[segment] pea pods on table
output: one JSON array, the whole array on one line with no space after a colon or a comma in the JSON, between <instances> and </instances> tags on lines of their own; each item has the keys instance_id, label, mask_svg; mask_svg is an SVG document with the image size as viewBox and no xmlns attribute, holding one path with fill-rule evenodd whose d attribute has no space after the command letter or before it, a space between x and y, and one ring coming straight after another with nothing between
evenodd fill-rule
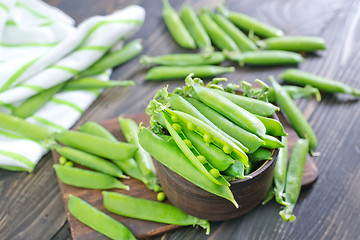
<instances>
[{"instance_id":1,"label":"pea pods on table","mask_svg":"<svg viewBox=\"0 0 360 240\"><path fill-rule=\"evenodd\" d=\"M238 47L231 37L227 35L222 28L219 27L213 20L210 16L210 12L208 10L202 9L201 13L199 15L199 19L206 31L214 45L221 50L238 51L239 49Z\"/></svg>"},{"instance_id":2,"label":"pea pods on table","mask_svg":"<svg viewBox=\"0 0 360 240\"><path fill-rule=\"evenodd\" d=\"M172 54L157 56L143 56L140 60L140 62L144 65L154 64L174 66L189 66L206 65L219 64L225 61L225 57L223 53L221 52L213 52L212 54L208 56L204 56L204 54Z\"/></svg>"},{"instance_id":3,"label":"pea pods on table","mask_svg":"<svg viewBox=\"0 0 360 240\"><path fill-rule=\"evenodd\" d=\"M189 73L194 73L198 77L203 77L203 78L216 76L217 75L227 73L234 72L235 68L233 67L228 67L209 65L201 65L197 66L160 66L151 68L147 73L145 77L146 80L155 81L161 80L178 79L183 79L188 76Z\"/></svg>"},{"instance_id":4,"label":"pea pods on table","mask_svg":"<svg viewBox=\"0 0 360 240\"><path fill-rule=\"evenodd\" d=\"M322 50L326 49L325 39L319 37L305 36L284 36L282 37L277 37L269 38L259 41L258 40L258 45L264 49L273 50L298 51L303 51L310 52L318 50Z\"/></svg>"},{"instance_id":5,"label":"pea pods on table","mask_svg":"<svg viewBox=\"0 0 360 240\"><path fill-rule=\"evenodd\" d=\"M114 158L115 159L111 159L113 163L117 166L128 175L141 181L146 181L141 173L139 168L136 162L133 158L129 158L124 160L118 160ZM94 136L96 136L115 143L118 143L117 139L108 131L104 128L101 126L97 124L99 126L95 127L91 128L91 129L87 127L82 128L82 132L83 131ZM90 126L94 126L94 124L90 124Z\"/></svg>"},{"instance_id":6,"label":"pea pods on table","mask_svg":"<svg viewBox=\"0 0 360 240\"><path fill-rule=\"evenodd\" d=\"M217 89L208 88L212 91L225 97L237 105L241 107L254 114L262 116L269 116L273 115L276 111L279 111L279 107L276 106L270 103L251 98L231 93Z\"/></svg>"},{"instance_id":7,"label":"pea pods on table","mask_svg":"<svg viewBox=\"0 0 360 240\"><path fill-rule=\"evenodd\" d=\"M298 139L293 148L290 159L289 164L286 175L285 196L285 202L288 203L282 211L280 211L280 214L285 221L294 221L295 217L292 213L293 210L300 194L303 173L305 165L307 154L309 150L309 141L306 139L302 139Z\"/></svg>"},{"instance_id":8,"label":"pea pods on table","mask_svg":"<svg viewBox=\"0 0 360 240\"><path fill-rule=\"evenodd\" d=\"M336 81L303 71L295 69L287 69L284 73L280 75L280 78L287 82L303 86L307 84L317 88L321 91L333 93L343 93L352 95L356 96L360 96L360 89L357 89L341 82Z\"/></svg>"},{"instance_id":9,"label":"pea pods on table","mask_svg":"<svg viewBox=\"0 0 360 240\"><path fill-rule=\"evenodd\" d=\"M80 73L80 76L89 76L99 74L110 68L113 68L127 62L137 56L141 53L143 49L142 44L140 39L136 39L124 45L121 49L108 53L83 72Z\"/></svg>"},{"instance_id":10,"label":"pea pods on table","mask_svg":"<svg viewBox=\"0 0 360 240\"><path fill-rule=\"evenodd\" d=\"M300 54L293 52L278 50L266 50L262 51L258 51L241 53L235 52L228 52L224 54L229 60L236 61L241 65L239 66L247 65L268 66L281 65L285 65L303 63L304 59Z\"/></svg>"},{"instance_id":11,"label":"pea pods on table","mask_svg":"<svg viewBox=\"0 0 360 240\"><path fill-rule=\"evenodd\" d=\"M295 86L291 85L282 85L282 86L287 92L292 99L303 98L308 98L315 97L318 102L322 101L321 100L321 96L320 92L318 88L315 88L309 85L305 85L304 87ZM268 97L268 101L271 102L276 102L276 98L274 88L269 88Z\"/></svg>"},{"instance_id":12,"label":"pea pods on table","mask_svg":"<svg viewBox=\"0 0 360 240\"><path fill-rule=\"evenodd\" d=\"M168 142L157 136L149 130L145 128L141 128L139 134L139 141L142 147L148 152L157 160L168 168L204 190L229 200L237 207L238 206L231 191L228 186L216 184L201 173L188 159L180 149L176 146Z\"/></svg>"},{"instance_id":13,"label":"pea pods on table","mask_svg":"<svg viewBox=\"0 0 360 240\"><path fill-rule=\"evenodd\" d=\"M301 138L307 138L309 141L309 147L310 153L313 153L317 145L317 139L315 134L310 125L300 110L288 94L285 89L284 89L277 83L273 77L270 77L269 79L275 91L276 97L277 102L284 114L291 124L297 133Z\"/></svg>"},{"instance_id":14,"label":"pea pods on table","mask_svg":"<svg viewBox=\"0 0 360 240\"><path fill-rule=\"evenodd\" d=\"M12 111L12 114L18 117L23 118L27 118L31 116L38 110L42 107L58 92L62 90L65 84L64 82L53 87L40 92L26 100L26 101Z\"/></svg>"},{"instance_id":15,"label":"pea pods on table","mask_svg":"<svg viewBox=\"0 0 360 240\"><path fill-rule=\"evenodd\" d=\"M64 144L102 157L110 159L114 161L123 161L133 157L137 149L137 147L131 144L120 142L116 142L105 139L104 138L85 133L73 131L66 131L61 133L60 133L55 136L56 140Z\"/></svg>"},{"instance_id":16,"label":"pea pods on table","mask_svg":"<svg viewBox=\"0 0 360 240\"><path fill-rule=\"evenodd\" d=\"M143 199L133 197L122 194L111 192L103 191L103 202L106 209L113 213L123 216L145 220L149 221L158 222L169 224L180 225L184 226L191 225L197 225L205 229L206 229L206 234L210 234L210 223L206 220L197 218L187 214L182 211L174 206L164 203Z\"/></svg>"},{"instance_id":17,"label":"pea pods on table","mask_svg":"<svg viewBox=\"0 0 360 240\"><path fill-rule=\"evenodd\" d=\"M240 28L244 30L249 32L251 31L256 35L266 38L283 36L285 34L282 30L262 22L256 19L241 13L230 11L223 5L222 4L218 6L218 11L225 16L236 25Z\"/></svg>"},{"instance_id":18,"label":"pea pods on table","mask_svg":"<svg viewBox=\"0 0 360 240\"><path fill-rule=\"evenodd\" d=\"M135 236L131 232L131 231L122 224L99 210L94 207L85 201L71 194L69 196L68 209L71 214L77 219L81 222L99 232L112 239L119 239L136 240Z\"/></svg>"},{"instance_id":19,"label":"pea pods on table","mask_svg":"<svg viewBox=\"0 0 360 240\"><path fill-rule=\"evenodd\" d=\"M65 166L57 164L53 164L57 177L63 182L68 185L84 188L91 189L111 189L115 188L129 190L129 186L125 185L121 182L115 178L109 175L102 173L83 169L79 168Z\"/></svg>"},{"instance_id":20,"label":"pea pods on table","mask_svg":"<svg viewBox=\"0 0 360 240\"><path fill-rule=\"evenodd\" d=\"M228 34L234 41L238 47L241 52L253 51L257 50L257 47L255 43L251 40L242 32L230 21L227 18L220 14L212 13L214 14L211 14L212 19L216 22L218 26Z\"/></svg>"},{"instance_id":21,"label":"pea pods on table","mask_svg":"<svg viewBox=\"0 0 360 240\"><path fill-rule=\"evenodd\" d=\"M213 48L211 44L211 41L204 28L200 22L195 12L191 6L186 6L181 10L180 17L181 19L188 31L195 41L197 46L203 51L203 55L207 56L212 54Z\"/></svg>"},{"instance_id":22,"label":"pea pods on table","mask_svg":"<svg viewBox=\"0 0 360 240\"><path fill-rule=\"evenodd\" d=\"M137 123L131 119L119 117L118 120L120 124L122 132L123 132L124 136L128 143L135 145L138 149L135 154L134 158L144 179L147 186L155 191L160 191L161 187L158 185L158 181L156 177L156 172L154 164L151 157L149 153L144 150L139 143L138 134L139 129Z\"/></svg>"},{"instance_id":23,"label":"pea pods on table","mask_svg":"<svg viewBox=\"0 0 360 240\"><path fill-rule=\"evenodd\" d=\"M52 138L55 133L54 131L46 127L45 127L25 121L24 119L20 118L0 112L0 128L5 129L8 131L17 133L21 135L30 139L42 141L48 140Z\"/></svg>"},{"instance_id":24,"label":"pea pods on table","mask_svg":"<svg viewBox=\"0 0 360 240\"><path fill-rule=\"evenodd\" d=\"M162 9L163 18L168 29L175 41L181 46L185 48L193 49L197 48L194 40L189 33L176 12L171 6L168 1L169 0L163 0L163 11Z\"/></svg>"},{"instance_id":25,"label":"pea pods on table","mask_svg":"<svg viewBox=\"0 0 360 240\"><path fill-rule=\"evenodd\" d=\"M122 171L115 165L109 161L106 160L96 156L73 148L67 147L58 147L58 146L54 148L60 155L65 157L70 160L84 166L98 171L115 177L123 178L125 177Z\"/></svg>"},{"instance_id":26,"label":"pea pods on table","mask_svg":"<svg viewBox=\"0 0 360 240\"><path fill-rule=\"evenodd\" d=\"M254 134L251 133L243 129L232 122L220 114L216 111L197 100L196 99L187 97L185 99L198 109L201 114L202 114L219 128L240 142L248 149L248 153L252 153L262 145L265 143L262 140Z\"/></svg>"},{"instance_id":27,"label":"pea pods on table","mask_svg":"<svg viewBox=\"0 0 360 240\"><path fill-rule=\"evenodd\" d=\"M100 137L116 142L117 140L114 136L101 125L95 122L90 122L87 122L79 127L78 126L79 131L85 133L93 135Z\"/></svg>"}]
</instances>

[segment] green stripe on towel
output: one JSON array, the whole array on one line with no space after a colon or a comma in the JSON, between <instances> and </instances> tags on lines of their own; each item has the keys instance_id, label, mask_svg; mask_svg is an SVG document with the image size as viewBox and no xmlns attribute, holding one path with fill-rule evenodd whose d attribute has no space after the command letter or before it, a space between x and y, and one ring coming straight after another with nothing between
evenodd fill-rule
<instances>
[{"instance_id":1,"label":"green stripe on towel","mask_svg":"<svg viewBox=\"0 0 360 240\"><path fill-rule=\"evenodd\" d=\"M44 118L37 116L32 116L31 118L35 119L37 121L42 124L53 128L60 131L65 131L67 130L63 127L48 120Z\"/></svg>"},{"instance_id":2,"label":"green stripe on towel","mask_svg":"<svg viewBox=\"0 0 360 240\"><path fill-rule=\"evenodd\" d=\"M54 65L52 66L47 67L49 68L53 68L60 69L69 73L76 75L78 72L79 74L79 70L69 67L65 66Z\"/></svg>"},{"instance_id":3,"label":"green stripe on towel","mask_svg":"<svg viewBox=\"0 0 360 240\"><path fill-rule=\"evenodd\" d=\"M72 108L73 109L79 112L80 113L84 112L83 111L80 107L71 102L57 98L53 97L51 100L51 102L53 102L57 104L60 104L65 105Z\"/></svg>"},{"instance_id":4,"label":"green stripe on towel","mask_svg":"<svg viewBox=\"0 0 360 240\"><path fill-rule=\"evenodd\" d=\"M19 162L23 163L31 169L27 171L30 171L31 172L35 166L35 163L34 163L27 158L19 154L3 150L0 150L0 154L14 159L15 160L19 161Z\"/></svg>"},{"instance_id":5,"label":"green stripe on towel","mask_svg":"<svg viewBox=\"0 0 360 240\"><path fill-rule=\"evenodd\" d=\"M37 92L40 92L45 90L47 89L39 86L27 84L21 84L17 87L21 87L28 88Z\"/></svg>"}]
</instances>

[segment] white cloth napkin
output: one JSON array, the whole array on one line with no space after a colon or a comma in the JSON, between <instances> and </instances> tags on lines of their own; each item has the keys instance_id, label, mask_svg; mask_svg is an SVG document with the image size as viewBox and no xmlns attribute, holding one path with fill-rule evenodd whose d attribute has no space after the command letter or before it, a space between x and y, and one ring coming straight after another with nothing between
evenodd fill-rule
<instances>
[{"instance_id":1,"label":"white cloth napkin","mask_svg":"<svg viewBox=\"0 0 360 240\"><path fill-rule=\"evenodd\" d=\"M81 23L77 28L73 27L74 21L63 12L40 1L34 0L0 1L0 44L0 93L0 111L11 114L11 110L30 97L45 89L49 88L72 78L98 60L111 48L121 48L123 41L140 28L145 16L145 10L138 6L130 6L106 16L95 16ZM25 120L41 125L60 131L68 129L79 119L83 111L88 108L100 92L83 90L65 91L55 94L51 100L32 116ZM8 132L4 129L0 129L0 168L12 170L25 170L31 172L43 155L48 151L47 147L39 143ZM109 70L95 77L105 81L109 79L111 71Z\"/></svg>"}]
</instances>

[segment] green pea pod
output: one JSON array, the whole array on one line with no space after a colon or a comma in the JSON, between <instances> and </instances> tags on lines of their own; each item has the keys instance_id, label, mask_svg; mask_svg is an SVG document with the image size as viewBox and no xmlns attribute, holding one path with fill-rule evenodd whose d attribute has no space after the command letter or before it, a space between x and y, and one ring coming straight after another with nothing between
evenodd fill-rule
<instances>
[{"instance_id":1,"label":"green pea pod","mask_svg":"<svg viewBox=\"0 0 360 240\"><path fill-rule=\"evenodd\" d=\"M226 169L232 164L236 161L228 155L224 153L222 149L220 149L213 144L211 144L207 145L203 140L201 136L195 132L190 130L185 126L182 126L182 130L187 138L191 141L192 144L200 153L202 155L206 158L206 160L210 162L214 167L220 171L222 171Z\"/></svg>"},{"instance_id":2,"label":"green pea pod","mask_svg":"<svg viewBox=\"0 0 360 240\"><path fill-rule=\"evenodd\" d=\"M84 166L98 171L115 177L123 178L125 177L123 173L117 166L110 162L106 160L91 154L84 152L78 150L73 148L67 147L62 147L56 146L55 149L59 154L76 163L80 164Z\"/></svg>"},{"instance_id":3,"label":"green pea pod","mask_svg":"<svg viewBox=\"0 0 360 240\"><path fill-rule=\"evenodd\" d=\"M206 234L210 234L210 223L206 220L197 218L187 214L182 211L174 206L169 204L138 198L133 197L118 193L103 191L103 201L105 208L109 211L119 215L134 218L155 222L185 226L190 225L196 225L200 226L206 230Z\"/></svg>"},{"instance_id":4,"label":"green pea pod","mask_svg":"<svg viewBox=\"0 0 360 240\"><path fill-rule=\"evenodd\" d=\"M232 22L240 28L248 32L252 32L256 35L266 38L283 36L285 34L282 30L262 22L256 19L241 13L230 11L223 5L222 4L218 6L217 10L222 14L225 16Z\"/></svg>"},{"instance_id":5,"label":"green pea pod","mask_svg":"<svg viewBox=\"0 0 360 240\"><path fill-rule=\"evenodd\" d=\"M272 50L298 51L312 52L318 50L325 50L326 48L325 40L324 39L319 37L303 36L284 36L282 37L277 37L269 38L259 41L258 40L258 45L262 48Z\"/></svg>"},{"instance_id":6,"label":"green pea pod","mask_svg":"<svg viewBox=\"0 0 360 240\"><path fill-rule=\"evenodd\" d=\"M225 52L225 55L229 60L236 61L241 65L239 66L249 65L266 66L283 65L303 63L304 59L300 54L292 52L277 50L267 50L265 51L247 52L243 53L233 52Z\"/></svg>"},{"instance_id":7,"label":"green pea pod","mask_svg":"<svg viewBox=\"0 0 360 240\"><path fill-rule=\"evenodd\" d=\"M271 185L270 188L267 193L263 201L262 200L262 205L264 205L274 198L274 193L273 188Z\"/></svg>"},{"instance_id":8,"label":"green pea pod","mask_svg":"<svg viewBox=\"0 0 360 240\"><path fill-rule=\"evenodd\" d=\"M187 85L192 87L194 93L193 97L199 100L210 107L214 109L231 120L239 126L245 129L250 132L255 134L259 136L263 136L266 131L265 127L262 122L258 119L252 114L243 108L240 107L225 97L197 84L193 84L191 77L189 76L186 80Z\"/></svg>"},{"instance_id":9,"label":"green pea pod","mask_svg":"<svg viewBox=\"0 0 360 240\"><path fill-rule=\"evenodd\" d=\"M181 46L185 48L194 49L196 48L196 45L193 39L182 22L180 18L176 12L171 6L168 1L169 0L163 0L163 8L162 12L164 21L169 31L176 42Z\"/></svg>"},{"instance_id":10,"label":"green pea pod","mask_svg":"<svg viewBox=\"0 0 360 240\"><path fill-rule=\"evenodd\" d=\"M235 68L233 67L228 67L208 65L200 65L198 66L160 66L151 68L147 73L145 77L146 80L156 81L160 80L177 79L183 79L188 76L189 73L194 73L198 77L204 78L211 77L222 74L227 73L234 72Z\"/></svg>"},{"instance_id":11,"label":"green pea pod","mask_svg":"<svg viewBox=\"0 0 360 240\"><path fill-rule=\"evenodd\" d=\"M133 157L137 149L137 147L133 145L121 142L114 142L100 137L94 136L90 134L73 131L66 131L61 133L60 133L55 136L56 140L64 144L81 150L90 153L106 158L110 159L114 161L123 161Z\"/></svg>"},{"instance_id":12,"label":"green pea pod","mask_svg":"<svg viewBox=\"0 0 360 240\"><path fill-rule=\"evenodd\" d=\"M279 111L279 107L276 106L270 103L251 98L243 96L236 94L234 94L217 89L209 88L209 90L210 90L225 97L237 105L241 107L254 114L262 116L269 116L273 115L276 111Z\"/></svg>"},{"instance_id":13,"label":"green pea pod","mask_svg":"<svg viewBox=\"0 0 360 240\"><path fill-rule=\"evenodd\" d=\"M248 165L248 158L244 151L231 141L213 128L200 120L192 116L182 112L176 111L174 111L167 109L167 112L169 112L173 115L175 115L180 118L183 122L187 124L190 123L194 124L196 127L196 131L200 133L201 135L208 134L212 137L215 144L222 148L226 145L231 147L232 149L231 156L232 156L240 161L246 166Z\"/></svg>"},{"instance_id":14,"label":"green pea pod","mask_svg":"<svg viewBox=\"0 0 360 240\"><path fill-rule=\"evenodd\" d=\"M318 88L315 88L309 85L305 85L304 87L295 86L291 85L282 85L282 86L287 92L292 99L305 98L310 98L314 96L319 103L321 100L321 96ZM268 101L274 103L272 102L276 102L276 98L274 88L269 88L268 97Z\"/></svg>"},{"instance_id":15,"label":"green pea pod","mask_svg":"<svg viewBox=\"0 0 360 240\"><path fill-rule=\"evenodd\" d=\"M197 17L195 12L191 6L186 6L181 10L180 17L181 19L188 31L195 41L197 46L201 49L202 49L205 55L207 55L211 56L213 49L211 43L211 41L204 28Z\"/></svg>"},{"instance_id":16,"label":"green pea pod","mask_svg":"<svg viewBox=\"0 0 360 240\"><path fill-rule=\"evenodd\" d=\"M268 160L272 160L272 152L267 149L260 147L255 152L248 154L247 154L249 158L250 161L259 161Z\"/></svg>"},{"instance_id":17,"label":"green pea pod","mask_svg":"<svg viewBox=\"0 0 360 240\"><path fill-rule=\"evenodd\" d=\"M303 86L307 84L317 88L321 91L333 93L343 93L352 95L356 96L360 96L360 90L353 87L347 85L341 82L336 81L326 78L310 73L295 69L287 69L284 73L280 75L280 78L287 82Z\"/></svg>"},{"instance_id":18,"label":"green pea pod","mask_svg":"<svg viewBox=\"0 0 360 240\"><path fill-rule=\"evenodd\" d=\"M310 153L312 153L316 147L317 143L317 139L315 134L308 122L300 110L285 90L277 83L273 77L269 77L269 79L274 88L276 95L277 102L286 117L299 136L302 138L307 138L309 141L309 145Z\"/></svg>"},{"instance_id":19,"label":"green pea pod","mask_svg":"<svg viewBox=\"0 0 360 240\"><path fill-rule=\"evenodd\" d=\"M138 149L135 154L134 158L139 168L139 169L145 180L146 185L151 189L159 192L162 188L158 185L158 181L156 177L156 172L154 164L151 157L149 153L144 150L139 143L138 134L138 130L139 132L138 126L135 121L131 120L131 119L119 117L118 120L120 124L123 133L127 142L134 145L138 147Z\"/></svg>"},{"instance_id":20,"label":"green pea pod","mask_svg":"<svg viewBox=\"0 0 360 240\"><path fill-rule=\"evenodd\" d=\"M40 92L26 100L26 101L12 111L12 114L18 117L23 118L27 118L31 116L38 110L46 104L57 92L61 91L64 86L64 82L53 87Z\"/></svg>"},{"instance_id":21,"label":"green pea pod","mask_svg":"<svg viewBox=\"0 0 360 240\"><path fill-rule=\"evenodd\" d=\"M309 141L306 139L302 139L298 139L293 148L288 167L286 176L285 197L285 201L290 204L286 206L280 213L284 221L294 221L295 217L292 213L293 210L300 194L303 172L305 165L307 154L309 150Z\"/></svg>"},{"instance_id":22,"label":"green pea pod","mask_svg":"<svg viewBox=\"0 0 360 240\"><path fill-rule=\"evenodd\" d=\"M140 39L136 39L124 45L121 49L108 53L83 72L80 73L80 76L89 76L99 74L110 68L113 68L122 64L129 61L137 56L141 53L143 49L142 44Z\"/></svg>"},{"instance_id":23,"label":"green pea pod","mask_svg":"<svg viewBox=\"0 0 360 240\"><path fill-rule=\"evenodd\" d=\"M222 15L213 13L215 14L211 14L212 19L216 22L218 26L232 38L238 47L241 52L253 51L257 50L257 48L256 44L252 41L242 32L230 21Z\"/></svg>"},{"instance_id":24,"label":"green pea pod","mask_svg":"<svg viewBox=\"0 0 360 240\"><path fill-rule=\"evenodd\" d=\"M282 142L284 146L284 148L280 149L275 167L274 174L274 193L276 201L280 204L285 206L288 205L284 200L285 195L284 193L285 189L286 175L288 160L288 143L287 138L288 137L284 136L282 138Z\"/></svg>"},{"instance_id":25,"label":"green pea pod","mask_svg":"<svg viewBox=\"0 0 360 240\"><path fill-rule=\"evenodd\" d=\"M269 118L260 116L256 116L264 125L266 129L266 134L274 136L286 136L287 134L284 129L281 123L278 121L272 118Z\"/></svg>"},{"instance_id":26,"label":"green pea pod","mask_svg":"<svg viewBox=\"0 0 360 240\"><path fill-rule=\"evenodd\" d=\"M112 239L119 239L136 240L135 236L131 232L131 231L122 224L99 210L94 207L85 201L71 194L69 196L68 209L71 214L77 219L81 222L95 230L99 232Z\"/></svg>"},{"instance_id":27,"label":"green pea pod","mask_svg":"<svg viewBox=\"0 0 360 240\"><path fill-rule=\"evenodd\" d=\"M184 154L178 147L166 141L152 133L151 131L145 128L141 128L139 134L139 141L142 147L148 152L157 160L161 163L187 180L191 182L197 186L211 193L229 200L231 202L238 208L238 206L231 191L228 186L219 185L210 180L197 169Z\"/></svg>"},{"instance_id":28,"label":"green pea pod","mask_svg":"<svg viewBox=\"0 0 360 240\"><path fill-rule=\"evenodd\" d=\"M136 162L133 158L128 158L130 159L121 160L111 159L113 163L131 177L139 180L145 182L145 180L142 174L141 173L139 168ZM89 129L88 128L83 128L84 131L86 129L86 133L105 139L112 142L118 143L117 139L109 132L104 128L100 126ZM90 126L92 125L94 124L90 124Z\"/></svg>"},{"instance_id":29,"label":"green pea pod","mask_svg":"<svg viewBox=\"0 0 360 240\"><path fill-rule=\"evenodd\" d=\"M168 96L171 108L172 109L180 111L188 114L198 119L207 124L223 135L234 143L240 148L244 150L246 152L247 150L245 149L243 144L242 144L234 138L229 135L216 126L212 121L207 118L202 114L191 104L182 97L178 95L170 93L169 92Z\"/></svg>"},{"instance_id":30,"label":"green pea pod","mask_svg":"<svg viewBox=\"0 0 360 240\"><path fill-rule=\"evenodd\" d=\"M134 81L130 80L125 80L117 81L113 80L105 81L99 79L93 78L79 78L81 79L76 79L68 81L65 86L63 90L68 90L66 91L73 90L96 89L102 88L119 87L123 87L132 86L134 85Z\"/></svg>"},{"instance_id":31,"label":"green pea pod","mask_svg":"<svg viewBox=\"0 0 360 240\"><path fill-rule=\"evenodd\" d=\"M85 133L93 135L116 142L117 140L113 135L102 126L99 124L95 122L87 122L79 127L78 126L79 131Z\"/></svg>"},{"instance_id":32,"label":"green pea pod","mask_svg":"<svg viewBox=\"0 0 360 240\"><path fill-rule=\"evenodd\" d=\"M201 114L202 114L219 128L240 142L248 149L248 153L252 153L262 145L265 143L262 140L254 134L251 133L239 127L235 124L224 117L216 111L197 100L193 98L188 98L184 98L198 109Z\"/></svg>"},{"instance_id":33,"label":"green pea pod","mask_svg":"<svg viewBox=\"0 0 360 240\"><path fill-rule=\"evenodd\" d=\"M221 52L213 52L211 55L206 57L202 54L172 54L157 56L142 56L140 60L140 62L144 65L155 64L173 66L181 66L206 65L219 64L225 61L225 57L223 53Z\"/></svg>"},{"instance_id":34,"label":"green pea pod","mask_svg":"<svg viewBox=\"0 0 360 240\"><path fill-rule=\"evenodd\" d=\"M65 166L57 164L53 164L57 177L63 182L68 185L74 186L82 188L93 189L111 189L115 188L129 190L129 186L125 185L121 182L115 178L106 174L98 172L83 169L72 167Z\"/></svg>"},{"instance_id":35,"label":"green pea pod","mask_svg":"<svg viewBox=\"0 0 360 240\"><path fill-rule=\"evenodd\" d=\"M243 179L245 178L245 168L243 163L237 160L235 160L235 163L229 166L226 170L222 172L224 175L231 176L236 178Z\"/></svg>"},{"instance_id":36,"label":"green pea pod","mask_svg":"<svg viewBox=\"0 0 360 240\"><path fill-rule=\"evenodd\" d=\"M249 161L249 168L248 166L245 170L245 175L248 175L257 170L263 163L258 161Z\"/></svg>"},{"instance_id":37,"label":"green pea pod","mask_svg":"<svg viewBox=\"0 0 360 240\"><path fill-rule=\"evenodd\" d=\"M239 51L239 49L235 42L224 31L224 30L217 25L210 16L209 11L202 9L201 13L199 15L199 19L206 31L214 45L221 50L235 51Z\"/></svg>"},{"instance_id":38,"label":"green pea pod","mask_svg":"<svg viewBox=\"0 0 360 240\"><path fill-rule=\"evenodd\" d=\"M184 142L182 138L179 135L177 131L173 128L166 115L164 113L163 117L166 127L170 134L173 138L177 145L185 155L194 165L198 170L212 181L217 184L220 185L230 185L228 182L220 177L216 177L212 175L208 169L203 165L190 149Z\"/></svg>"},{"instance_id":39,"label":"green pea pod","mask_svg":"<svg viewBox=\"0 0 360 240\"><path fill-rule=\"evenodd\" d=\"M8 131L14 132L33 140L38 140L43 141L51 139L52 137L55 133L54 131L48 128L35 124L28 122L21 118L20 118L0 112L0 128L5 129Z\"/></svg>"},{"instance_id":40,"label":"green pea pod","mask_svg":"<svg viewBox=\"0 0 360 240\"><path fill-rule=\"evenodd\" d=\"M264 145L262 147L270 149L280 148L284 147L282 143L275 137L266 134L260 138L264 141Z\"/></svg>"}]
</instances>

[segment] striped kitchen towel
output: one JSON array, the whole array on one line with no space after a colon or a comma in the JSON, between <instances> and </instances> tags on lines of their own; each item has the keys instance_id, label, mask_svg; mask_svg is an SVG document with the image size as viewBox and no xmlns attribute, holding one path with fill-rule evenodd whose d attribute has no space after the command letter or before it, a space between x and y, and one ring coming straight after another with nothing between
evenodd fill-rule
<instances>
[{"instance_id":1,"label":"striped kitchen towel","mask_svg":"<svg viewBox=\"0 0 360 240\"><path fill-rule=\"evenodd\" d=\"M74 78L77 74L86 69L99 59L112 48L118 49L123 41L139 29L145 17L145 10L138 6L130 6L106 16L95 16L81 23L77 28L73 27L73 20L61 11L37 0L0 1L0 63L0 74L4 77L0 78L0 112L11 114L12 109L20 105L30 97L46 89ZM70 128L80 117L82 112L89 107L96 98L100 92L85 90L62 91L54 95L50 101L26 120L33 123L46 126L59 132ZM27 139L0 127L0 168L11 170L25 170L31 172L41 157L50 149L42 143ZM99 75L94 77L105 81L109 79L111 71L109 70Z\"/></svg>"}]
</instances>

